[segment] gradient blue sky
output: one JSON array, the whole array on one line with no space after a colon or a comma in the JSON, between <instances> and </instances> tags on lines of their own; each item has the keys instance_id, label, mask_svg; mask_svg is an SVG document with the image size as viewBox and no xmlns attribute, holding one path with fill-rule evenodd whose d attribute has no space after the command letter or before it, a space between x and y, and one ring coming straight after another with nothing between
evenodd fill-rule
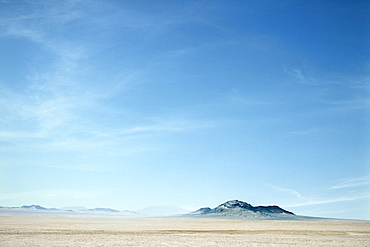
<instances>
[{"instance_id":1,"label":"gradient blue sky","mask_svg":"<svg viewBox=\"0 0 370 247\"><path fill-rule=\"evenodd\" d=\"M298 214L330 217L370 219L370 130L370 49L370 1L252 1L179 1L63 0L59 1L15 0L0 0L0 206L38 204L48 207L80 205L88 207L109 207L122 210L133 210L156 205L172 205L192 210L204 206L214 207L230 199L239 199L255 205L279 205Z\"/></svg>"}]
</instances>

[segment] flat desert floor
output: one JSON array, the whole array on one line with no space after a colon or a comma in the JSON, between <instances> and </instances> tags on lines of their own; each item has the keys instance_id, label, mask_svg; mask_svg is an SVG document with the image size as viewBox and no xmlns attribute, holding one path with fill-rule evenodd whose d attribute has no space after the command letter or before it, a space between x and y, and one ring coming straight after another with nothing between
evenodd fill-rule
<instances>
[{"instance_id":1,"label":"flat desert floor","mask_svg":"<svg viewBox=\"0 0 370 247\"><path fill-rule=\"evenodd\" d=\"M321 222L315 221L247 221L216 219L186 218L162 218L158 219L146 218L138 218L134 219L126 218L65 217L17 216L0 216L0 246L116 246L370 246L370 222L363 222L335 221L331 222L325 221Z\"/></svg>"}]
</instances>

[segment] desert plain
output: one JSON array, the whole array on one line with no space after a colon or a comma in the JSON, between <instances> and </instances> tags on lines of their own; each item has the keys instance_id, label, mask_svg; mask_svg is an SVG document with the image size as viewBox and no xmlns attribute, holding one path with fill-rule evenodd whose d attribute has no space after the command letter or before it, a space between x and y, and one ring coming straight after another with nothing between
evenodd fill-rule
<instances>
[{"instance_id":1,"label":"desert plain","mask_svg":"<svg viewBox=\"0 0 370 247\"><path fill-rule=\"evenodd\" d=\"M21 246L156 246L370 246L370 223L366 221L284 221L276 220L255 221L209 218L185 218L181 217L165 218L135 218L113 217L61 217L39 216L0 216L0 246L16 247Z\"/></svg>"}]
</instances>

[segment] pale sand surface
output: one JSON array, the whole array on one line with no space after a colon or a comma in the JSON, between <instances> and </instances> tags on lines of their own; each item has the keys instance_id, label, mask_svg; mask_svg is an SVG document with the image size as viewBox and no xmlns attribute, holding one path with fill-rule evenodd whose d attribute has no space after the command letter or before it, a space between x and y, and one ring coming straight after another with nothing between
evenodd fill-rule
<instances>
[{"instance_id":1,"label":"pale sand surface","mask_svg":"<svg viewBox=\"0 0 370 247\"><path fill-rule=\"evenodd\" d=\"M66 217L21 216L0 216L0 246L134 246L370 246L370 222L351 222L347 221L339 222L297 221L248 221L213 219L187 218L163 218L159 219L143 218L132 219L128 218Z\"/></svg>"}]
</instances>

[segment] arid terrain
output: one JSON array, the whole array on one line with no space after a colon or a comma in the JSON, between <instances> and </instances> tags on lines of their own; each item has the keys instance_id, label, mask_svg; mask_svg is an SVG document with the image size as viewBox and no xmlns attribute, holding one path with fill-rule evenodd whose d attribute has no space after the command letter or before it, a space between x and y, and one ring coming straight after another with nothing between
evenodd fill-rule
<instances>
[{"instance_id":1,"label":"arid terrain","mask_svg":"<svg viewBox=\"0 0 370 247\"><path fill-rule=\"evenodd\" d=\"M205 218L156 218L92 217L56 217L34 216L0 216L0 246L134 246L370 246L370 222L332 221L248 221Z\"/></svg>"}]
</instances>

